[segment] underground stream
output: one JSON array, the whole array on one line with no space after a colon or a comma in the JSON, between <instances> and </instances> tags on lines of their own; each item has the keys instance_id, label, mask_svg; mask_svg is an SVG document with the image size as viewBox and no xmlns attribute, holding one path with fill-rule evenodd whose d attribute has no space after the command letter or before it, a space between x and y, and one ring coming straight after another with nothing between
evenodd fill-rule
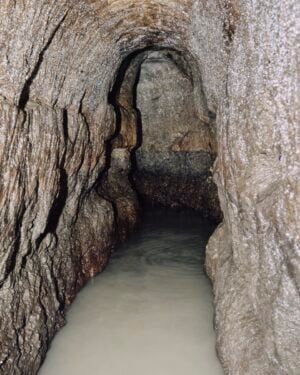
<instances>
[{"instance_id":1,"label":"underground stream","mask_svg":"<svg viewBox=\"0 0 300 375\"><path fill-rule=\"evenodd\" d=\"M217 375L223 373L215 353L215 334L213 328L212 286L203 271L205 248L208 239L215 227L192 211L178 211L162 209L152 209L145 213L140 227L121 248L116 251L104 272L96 277L81 291L69 310L67 316L67 325L56 335L40 372L41 375L75 375L79 374L132 375L197 375L202 374Z\"/></svg>"}]
</instances>

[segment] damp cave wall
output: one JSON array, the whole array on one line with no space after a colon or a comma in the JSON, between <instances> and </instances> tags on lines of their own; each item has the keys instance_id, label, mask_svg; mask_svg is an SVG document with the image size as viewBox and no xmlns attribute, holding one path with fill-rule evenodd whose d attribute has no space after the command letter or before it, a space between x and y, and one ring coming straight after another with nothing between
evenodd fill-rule
<instances>
[{"instance_id":1,"label":"damp cave wall","mask_svg":"<svg viewBox=\"0 0 300 375\"><path fill-rule=\"evenodd\" d=\"M136 214L135 197L124 175L115 195L107 197L101 185L103 176L107 179L107 144L115 132L115 111L107 99L122 61L132 52L154 45L179 50L190 62L194 70L195 85L205 94L208 110L216 114L217 157L214 174L224 218L207 246L206 269L214 283L217 351L226 374L297 374L300 356L299 329L299 208L300 204L299 181L299 76L297 70L299 4L296 0L274 1L190 1L83 1L6 0L0 3L0 174L0 318L0 372L4 374L37 374L53 335L65 322L64 312L82 285L105 266L119 231L124 233L134 225ZM126 147L119 147L123 162L126 172ZM118 166L112 174L110 181L117 181ZM133 222L125 222L129 211Z\"/></svg>"}]
</instances>

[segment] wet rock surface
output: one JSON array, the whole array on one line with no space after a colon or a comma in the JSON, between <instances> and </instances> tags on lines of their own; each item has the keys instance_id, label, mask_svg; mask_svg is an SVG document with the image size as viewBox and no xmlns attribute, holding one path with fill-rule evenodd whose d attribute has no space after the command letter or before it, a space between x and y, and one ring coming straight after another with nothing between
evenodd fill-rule
<instances>
[{"instance_id":1,"label":"wet rock surface","mask_svg":"<svg viewBox=\"0 0 300 375\"><path fill-rule=\"evenodd\" d=\"M216 113L216 159L214 174L224 218L222 223L209 242L206 259L207 270L214 282L216 316L217 348L225 372L229 374L298 374L300 366L299 270L300 145L297 55L299 32L299 2L295 0L273 1L235 1L165 0L81 1L7 0L0 3L0 239L0 369L3 374L36 374L54 334L64 323L64 312L86 280L104 267L111 252L122 233L116 223L121 217L131 218L122 228L132 228L137 217L135 194L127 180L127 167L116 191L111 192L105 186L117 186L119 166L126 162L126 154L136 146L134 130L128 131L136 114L124 103L121 114L128 119L126 128L118 129L118 114L108 100L122 62L130 54L152 46L179 50L189 64L193 81L195 104L204 96L208 113ZM172 151L194 147L196 138L187 133L172 143ZM115 163L109 163L111 152L115 152Z\"/></svg>"}]
</instances>

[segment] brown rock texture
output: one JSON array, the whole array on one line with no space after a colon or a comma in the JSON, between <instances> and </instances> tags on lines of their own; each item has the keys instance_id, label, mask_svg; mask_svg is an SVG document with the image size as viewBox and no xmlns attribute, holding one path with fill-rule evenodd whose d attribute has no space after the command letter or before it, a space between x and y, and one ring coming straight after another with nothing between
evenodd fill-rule
<instances>
[{"instance_id":1,"label":"brown rock texture","mask_svg":"<svg viewBox=\"0 0 300 375\"><path fill-rule=\"evenodd\" d=\"M136 195L129 182L130 166L129 156L137 145L134 123L137 116L130 103L122 102L119 112L110 104L110 97L122 62L131 54L153 48L177 50L189 65L193 84L193 100L199 104L204 97L207 113L216 114L215 133L217 158L214 167L214 176L224 217L223 221L211 238L207 249L206 268L214 283L216 314L217 349L225 373L234 375L271 374L298 375L300 366L300 250L299 246L300 168L299 85L298 69L300 4L298 0L210 0L61 0L5 0L0 3L0 314L0 372L4 374L33 375L37 373L53 335L64 323L64 312L84 283L103 268L118 240L125 238L135 225L138 211ZM173 150L200 147L189 130L172 143ZM204 115L196 104L197 117Z\"/></svg>"}]
</instances>

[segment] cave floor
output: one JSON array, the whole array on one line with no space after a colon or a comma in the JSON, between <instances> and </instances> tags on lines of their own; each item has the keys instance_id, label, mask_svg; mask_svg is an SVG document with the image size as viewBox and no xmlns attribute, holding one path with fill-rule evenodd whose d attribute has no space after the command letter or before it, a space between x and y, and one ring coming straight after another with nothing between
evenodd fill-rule
<instances>
[{"instance_id":1,"label":"cave floor","mask_svg":"<svg viewBox=\"0 0 300 375\"><path fill-rule=\"evenodd\" d=\"M222 370L215 353L215 334L213 328L212 288L209 281L203 272L204 251L207 240L214 228L212 224L202 219L195 212L155 209L147 211L140 227L122 247L113 255L108 266L104 272L93 279L79 294L67 314L67 324L55 337L40 374L51 375L103 374L108 375L176 375L223 374Z\"/></svg>"}]
</instances>

